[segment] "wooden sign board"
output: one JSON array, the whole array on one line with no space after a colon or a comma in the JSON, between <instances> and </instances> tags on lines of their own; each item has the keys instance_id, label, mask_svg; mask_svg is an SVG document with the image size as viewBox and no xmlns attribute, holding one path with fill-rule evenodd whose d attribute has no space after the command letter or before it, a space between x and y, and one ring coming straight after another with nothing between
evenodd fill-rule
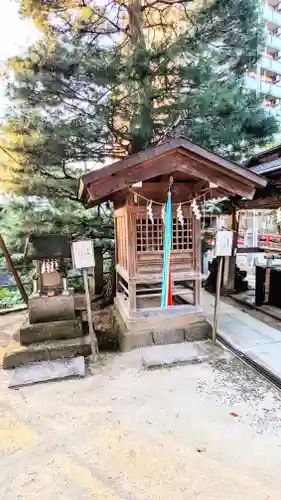
<instances>
[{"instance_id":1,"label":"wooden sign board","mask_svg":"<svg viewBox=\"0 0 281 500\"><path fill-rule=\"evenodd\" d=\"M218 257L225 257L230 256L232 255L233 241L233 232L228 230L221 230L216 233L215 248L215 256Z\"/></svg>"},{"instance_id":2,"label":"wooden sign board","mask_svg":"<svg viewBox=\"0 0 281 500\"><path fill-rule=\"evenodd\" d=\"M73 267L76 269L87 269L95 267L95 262L93 240L80 240L78 241L72 242L71 251L72 249L72 257Z\"/></svg>"}]
</instances>

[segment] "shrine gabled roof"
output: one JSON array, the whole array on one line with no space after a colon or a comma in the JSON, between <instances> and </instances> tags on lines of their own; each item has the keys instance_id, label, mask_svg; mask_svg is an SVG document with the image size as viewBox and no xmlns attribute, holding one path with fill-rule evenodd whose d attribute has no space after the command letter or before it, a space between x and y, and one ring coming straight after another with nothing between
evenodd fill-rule
<instances>
[{"instance_id":1,"label":"shrine gabled roof","mask_svg":"<svg viewBox=\"0 0 281 500\"><path fill-rule=\"evenodd\" d=\"M281 169L281 158L279 158L274 160L259 164L256 165L252 167L250 167L250 171L260 174L264 175L280 171Z\"/></svg>"},{"instance_id":2,"label":"shrine gabled roof","mask_svg":"<svg viewBox=\"0 0 281 500\"><path fill-rule=\"evenodd\" d=\"M88 173L80 178L78 195L89 207L111 199L118 192L130 188L134 183L147 181L159 176L179 171L189 178L208 181L214 183L219 187L220 193L227 196L236 195L252 198L256 188L263 187L267 184L267 180L247 168L240 165L214 153L182 137L181 136L127 157L121 160Z\"/></svg>"},{"instance_id":3,"label":"shrine gabled roof","mask_svg":"<svg viewBox=\"0 0 281 500\"><path fill-rule=\"evenodd\" d=\"M25 257L28 261L33 260L61 259L62 258L67 259L71 259L71 248L70 244L71 240L71 236L63 234L35 234L33 233L28 236L26 243L25 253Z\"/></svg>"},{"instance_id":4,"label":"shrine gabled roof","mask_svg":"<svg viewBox=\"0 0 281 500\"><path fill-rule=\"evenodd\" d=\"M281 144L280 144L278 145L266 150L264 150L254 155L249 158L244 162L244 166L252 170L253 171L259 171L254 169L259 165L262 165L278 159L281 157Z\"/></svg>"}]
</instances>

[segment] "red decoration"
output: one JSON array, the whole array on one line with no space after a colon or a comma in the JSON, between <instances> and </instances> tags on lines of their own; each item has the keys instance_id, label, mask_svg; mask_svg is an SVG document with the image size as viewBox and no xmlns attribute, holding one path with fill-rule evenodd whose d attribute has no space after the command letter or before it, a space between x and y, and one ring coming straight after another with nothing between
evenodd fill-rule
<instances>
[{"instance_id":1,"label":"red decoration","mask_svg":"<svg viewBox=\"0 0 281 500\"><path fill-rule=\"evenodd\" d=\"M168 287L168 297L167 304L168 306L172 306L172 291L171 274L171 269L169 269L169 276L168 280L169 278Z\"/></svg>"}]
</instances>

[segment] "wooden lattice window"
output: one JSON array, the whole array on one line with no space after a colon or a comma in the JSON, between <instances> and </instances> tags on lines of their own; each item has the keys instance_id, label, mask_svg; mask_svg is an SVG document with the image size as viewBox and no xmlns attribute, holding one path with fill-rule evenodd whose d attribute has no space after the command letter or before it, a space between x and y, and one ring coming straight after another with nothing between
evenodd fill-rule
<instances>
[{"instance_id":1,"label":"wooden lattice window","mask_svg":"<svg viewBox=\"0 0 281 500\"><path fill-rule=\"evenodd\" d=\"M193 227L191 218L184 218L184 222L182 226L178 218L173 218L173 233L172 248L175 252L175 250L182 250L180 251L188 250L192 250L193 246Z\"/></svg>"},{"instance_id":2,"label":"wooden lattice window","mask_svg":"<svg viewBox=\"0 0 281 500\"><path fill-rule=\"evenodd\" d=\"M150 219L144 218L138 218L137 221L137 251L141 252L158 251L163 251L163 223L162 218L155 218L153 225Z\"/></svg>"},{"instance_id":3,"label":"wooden lattice window","mask_svg":"<svg viewBox=\"0 0 281 500\"><path fill-rule=\"evenodd\" d=\"M152 224L151 220L147 218L137 218L137 229L136 233L137 239L137 251L140 252L163 251L163 230L164 226L162 218L154 218L154 223ZM185 251L192 250L193 246L193 237L192 218L184 218L184 222L183 227L177 218L173 218L173 233L172 250L177 251Z\"/></svg>"}]
</instances>

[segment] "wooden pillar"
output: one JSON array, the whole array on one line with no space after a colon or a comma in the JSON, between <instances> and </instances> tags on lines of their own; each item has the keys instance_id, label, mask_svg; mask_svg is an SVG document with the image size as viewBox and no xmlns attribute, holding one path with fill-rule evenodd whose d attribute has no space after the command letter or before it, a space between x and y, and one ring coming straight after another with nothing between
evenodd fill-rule
<instances>
[{"instance_id":1,"label":"wooden pillar","mask_svg":"<svg viewBox=\"0 0 281 500\"><path fill-rule=\"evenodd\" d=\"M223 282L222 286L223 290L226 290L228 285L229 269L230 265L230 261L231 257L225 257L224 260L224 267L223 278Z\"/></svg>"},{"instance_id":2,"label":"wooden pillar","mask_svg":"<svg viewBox=\"0 0 281 500\"><path fill-rule=\"evenodd\" d=\"M129 279L128 287L128 291L129 297L128 296L129 302L129 313L135 311L136 309L137 304L136 303L136 282L133 280Z\"/></svg>"},{"instance_id":3,"label":"wooden pillar","mask_svg":"<svg viewBox=\"0 0 281 500\"><path fill-rule=\"evenodd\" d=\"M237 248L238 236L239 223L237 220L237 209L235 205L233 205L232 208L232 213L231 228L233 232L233 240L232 255L229 259L228 272L228 277L226 289L229 292L233 292L235 288L235 280L236 258L236 252Z\"/></svg>"},{"instance_id":4,"label":"wooden pillar","mask_svg":"<svg viewBox=\"0 0 281 500\"><path fill-rule=\"evenodd\" d=\"M94 297L96 293L95 288L95 271L96 270L92 269L88 271L88 283L89 291L91 299L91 301Z\"/></svg>"},{"instance_id":5,"label":"wooden pillar","mask_svg":"<svg viewBox=\"0 0 281 500\"><path fill-rule=\"evenodd\" d=\"M132 202L132 198L129 197L127 205L127 239L126 237L127 244L127 252L128 272L129 278L134 278L136 274L136 263L137 243L136 238L137 240L136 231L136 213L135 208Z\"/></svg>"},{"instance_id":6,"label":"wooden pillar","mask_svg":"<svg viewBox=\"0 0 281 500\"><path fill-rule=\"evenodd\" d=\"M113 257L114 260L112 264L111 271L111 275L110 277L112 285L112 297L114 298L116 297L117 289L117 274L115 270L115 258Z\"/></svg>"},{"instance_id":7,"label":"wooden pillar","mask_svg":"<svg viewBox=\"0 0 281 500\"><path fill-rule=\"evenodd\" d=\"M96 244L94 248L95 262L94 276L95 288L95 294L99 295L102 293L103 289L103 258L102 247L100 246L96 246Z\"/></svg>"}]
</instances>

